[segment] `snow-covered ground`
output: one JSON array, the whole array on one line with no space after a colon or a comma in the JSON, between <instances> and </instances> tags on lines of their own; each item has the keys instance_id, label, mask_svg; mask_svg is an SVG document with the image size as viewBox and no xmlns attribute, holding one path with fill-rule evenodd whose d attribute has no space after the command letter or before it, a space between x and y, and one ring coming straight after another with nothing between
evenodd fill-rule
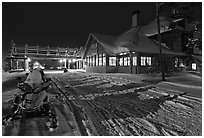
<instances>
[{"instance_id":1,"label":"snow-covered ground","mask_svg":"<svg viewBox=\"0 0 204 138\"><path fill-rule=\"evenodd\" d=\"M60 121L60 126L57 131L50 133L43 129L35 126L42 126L44 123L36 123L40 120L31 120L26 123L24 127L25 131L24 135L27 135L32 132L32 135L80 135L78 127L83 128L84 132L83 134L80 129L81 135L108 135L112 136L123 135L127 136L130 135L146 135L150 136L155 135L177 135L182 136L191 135L196 136L202 134L202 100L198 98L194 98L183 95L184 96L178 96L186 91L179 91L168 89L165 87L158 87L155 83L151 84L145 83L141 80L148 79L145 75L115 74L82 73L82 71L69 70L69 73L57 72L53 71L45 73L50 75L57 85L54 91L53 90L49 92L51 99L52 106L57 113ZM3 112L4 116L9 110L12 104L13 95L20 90L14 89L9 91L3 92L2 97ZM4 78L10 78L18 76L19 72L14 74L4 74ZM65 98L68 98L73 103L75 114L71 109L69 104L67 105L68 100ZM14 134L15 130L6 128L4 130L8 136L8 133ZM174 82L173 78L178 81L178 77L174 77L168 82ZM33 124L30 127L26 124ZM198 80L201 78L196 78L196 82ZM64 97L60 91L63 91ZM36 131L29 131L34 129ZM193 77L189 76L187 77L191 78Z\"/></svg>"},{"instance_id":2,"label":"snow-covered ground","mask_svg":"<svg viewBox=\"0 0 204 138\"><path fill-rule=\"evenodd\" d=\"M107 75L103 75L79 73L68 73L66 74L59 74L54 76L62 86L60 87L66 87L64 91L69 99L79 107L79 109L83 111L84 121L86 122L87 129L90 133L90 135L109 135L113 136L122 135L146 135L150 136L155 135L177 135L181 136L192 135L196 136L202 134L202 103L201 99L197 100L185 97L186 96L179 96L181 92L155 87L154 85L146 86L146 84L138 83L124 79Z\"/></svg>"}]
</instances>

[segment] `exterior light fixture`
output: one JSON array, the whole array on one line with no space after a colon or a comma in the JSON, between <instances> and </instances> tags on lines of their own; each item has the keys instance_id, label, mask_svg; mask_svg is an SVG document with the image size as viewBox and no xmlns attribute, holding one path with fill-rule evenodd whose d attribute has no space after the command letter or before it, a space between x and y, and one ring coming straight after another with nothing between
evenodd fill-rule
<instances>
[{"instance_id":1,"label":"exterior light fixture","mask_svg":"<svg viewBox=\"0 0 204 138\"><path fill-rule=\"evenodd\" d=\"M76 62L76 59L71 60L74 62Z\"/></svg>"},{"instance_id":2,"label":"exterior light fixture","mask_svg":"<svg viewBox=\"0 0 204 138\"><path fill-rule=\"evenodd\" d=\"M28 60L26 61L31 62L31 59L29 58L26 59Z\"/></svg>"},{"instance_id":3,"label":"exterior light fixture","mask_svg":"<svg viewBox=\"0 0 204 138\"><path fill-rule=\"evenodd\" d=\"M66 59L63 59L64 62L66 62Z\"/></svg>"},{"instance_id":4,"label":"exterior light fixture","mask_svg":"<svg viewBox=\"0 0 204 138\"><path fill-rule=\"evenodd\" d=\"M62 61L64 60L60 59L60 63L64 62Z\"/></svg>"}]
</instances>

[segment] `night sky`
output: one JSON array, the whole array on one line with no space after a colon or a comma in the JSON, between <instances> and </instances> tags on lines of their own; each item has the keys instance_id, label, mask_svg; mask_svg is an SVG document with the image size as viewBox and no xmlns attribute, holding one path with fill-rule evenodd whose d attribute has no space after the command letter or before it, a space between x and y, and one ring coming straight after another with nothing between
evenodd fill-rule
<instances>
[{"instance_id":1,"label":"night sky","mask_svg":"<svg viewBox=\"0 0 204 138\"><path fill-rule=\"evenodd\" d=\"M136 3L124 2L104 3L98 2L94 3L88 2L83 3L79 2L74 3L70 2L63 3L61 2L47 2L43 3L27 2L28 3L19 2L15 3L13 2L2 3L2 14L3 46L2 48L4 57L10 47L10 42L12 38L16 44L23 44L45 46L73 47L77 47L84 46L87 40L90 33L101 33L113 35L118 35L131 28L132 21L131 17L131 13L136 10L140 10L140 24L146 24L155 18L155 3L148 2L144 3L134 2Z\"/></svg>"}]
</instances>

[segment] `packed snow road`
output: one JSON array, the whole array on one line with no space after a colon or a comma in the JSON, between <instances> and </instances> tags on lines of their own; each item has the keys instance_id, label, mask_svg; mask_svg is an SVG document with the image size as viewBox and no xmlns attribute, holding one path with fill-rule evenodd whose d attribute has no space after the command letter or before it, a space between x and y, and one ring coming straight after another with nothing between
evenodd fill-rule
<instances>
[{"instance_id":1,"label":"packed snow road","mask_svg":"<svg viewBox=\"0 0 204 138\"><path fill-rule=\"evenodd\" d=\"M152 86L144 86L144 84L139 84L116 78L93 75L88 75L85 73L69 73L63 74L52 75L53 78L58 86L75 106L80 112L83 124L88 135L103 135L112 136L123 135L127 136L132 135L146 136L163 135L172 135L187 136L194 135L192 136L202 135L202 106L201 101L185 97L185 93L179 93L175 91L159 88Z\"/></svg>"},{"instance_id":2,"label":"packed snow road","mask_svg":"<svg viewBox=\"0 0 204 138\"><path fill-rule=\"evenodd\" d=\"M123 135L128 136L132 135L137 136L137 135L142 136L146 135L148 136L161 135L198 136L202 135L202 101L196 100L185 96L185 94L170 90L140 83L136 83L120 78L100 75L100 76L83 73L74 73L49 74L53 81L53 87L48 92L50 97L50 101L52 109L57 115L59 125L57 129L50 133L45 127L46 118L32 118L28 120L14 122L14 125L5 127L2 129L3 135L42 135L46 136L79 135L87 135L114 136ZM14 89L3 93L2 110L3 115L9 114L13 96L16 93L20 91L16 89Z\"/></svg>"}]
</instances>

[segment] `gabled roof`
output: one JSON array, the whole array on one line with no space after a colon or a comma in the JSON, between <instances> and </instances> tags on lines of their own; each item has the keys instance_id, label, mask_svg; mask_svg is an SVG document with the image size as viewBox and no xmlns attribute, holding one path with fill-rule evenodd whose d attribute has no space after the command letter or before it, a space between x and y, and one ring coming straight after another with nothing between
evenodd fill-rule
<instances>
[{"instance_id":1,"label":"gabled roof","mask_svg":"<svg viewBox=\"0 0 204 138\"><path fill-rule=\"evenodd\" d=\"M105 51L109 54L115 54L126 51L130 51L126 48L121 47L115 43L118 38L117 36L113 36L100 34L93 34L93 37L103 46Z\"/></svg>"},{"instance_id":2,"label":"gabled roof","mask_svg":"<svg viewBox=\"0 0 204 138\"><path fill-rule=\"evenodd\" d=\"M84 57L86 54L88 49L89 42L93 39L94 39L99 43L100 43L102 47L103 47L107 54L117 54L123 52L127 52L131 51L143 53L153 53L157 54L160 53L158 43L159 42L153 41L146 36L142 31L140 27L136 27L118 36L113 36L101 34L90 34L87 42L85 48L86 46L86 52L85 50ZM184 55L184 53L177 53L172 51L167 47L163 46L162 48L162 52L163 54L180 55Z\"/></svg>"},{"instance_id":3,"label":"gabled roof","mask_svg":"<svg viewBox=\"0 0 204 138\"><path fill-rule=\"evenodd\" d=\"M118 47L115 43L116 38L117 40L117 36L108 35L100 34L95 34L91 33L88 38L87 42L85 46L85 50L84 54L82 58L85 58L83 57L87 54L89 47L89 43L90 43L92 39L94 39L103 46L104 49L107 54L116 54L121 52L128 51L128 49L126 48Z\"/></svg>"},{"instance_id":4,"label":"gabled roof","mask_svg":"<svg viewBox=\"0 0 204 138\"><path fill-rule=\"evenodd\" d=\"M85 47L86 51L84 53L84 57L86 54L88 49L89 43L90 43L92 39L94 39L103 46L103 47L107 54L119 54L117 53L132 51L144 53L154 53L158 54L160 50L159 49L158 42L156 41L151 40L151 39L147 37L150 36L154 35L158 33L157 21L156 19L147 25L139 27L140 26L138 26L127 31L118 36L114 36L101 34L90 34ZM175 23L180 21L184 19L181 19L171 20L164 17L160 17L160 31L161 33L171 31L170 27L171 23ZM161 44L162 46L162 52L163 54L180 55L186 55L185 53L179 52L174 52L169 49L165 44Z\"/></svg>"},{"instance_id":5,"label":"gabled roof","mask_svg":"<svg viewBox=\"0 0 204 138\"><path fill-rule=\"evenodd\" d=\"M140 27L137 27L133 29L120 35L115 42L116 42L116 45L124 47L127 47L129 51L133 51L145 53L159 53L159 47L157 42L153 41L146 36L143 32ZM162 47L162 53L165 54L175 54L174 52L165 47Z\"/></svg>"}]
</instances>

